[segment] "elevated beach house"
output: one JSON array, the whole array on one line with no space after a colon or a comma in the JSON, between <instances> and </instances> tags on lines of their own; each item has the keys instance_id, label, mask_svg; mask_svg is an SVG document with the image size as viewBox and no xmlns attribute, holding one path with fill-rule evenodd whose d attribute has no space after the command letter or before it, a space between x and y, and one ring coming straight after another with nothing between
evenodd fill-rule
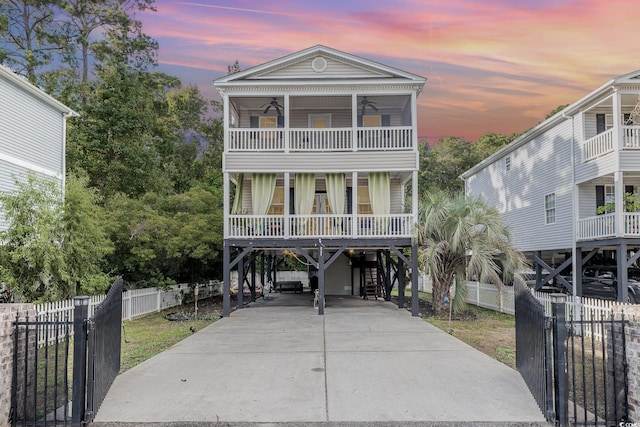
<instances>
[{"instance_id":1,"label":"elevated beach house","mask_svg":"<svg viewBox=\"0 0 640 427\"><path fill-rule=\"evenodd\" d=\"M411 244L412 231L417 215L416 198L407 204L409 193L416 194L418 174L417 98L426 82L422 77L327 47L316 46L218 79L214 83L222 98L224 109L224 316L230 315L230 269L238 270L242 289L245 282L255 298L256 269L261 273L263 283L275 281L273 273L283 255L294 256L308 267L313 289L316 285L321 302L326 295L383 296L389 300L391 287L395 282L404 288L405 268L417 271L417 248ZM417 274L412 274L413 295L417 296ZM238 293L238 307L242 307L243 294ZM324 305L320 303L319 314L324 314ZM417 316L417 300L412 306Z\"/></svg>"},{"instance_id":2,"label":"elevated beach house","mask_svg":"<svg viewBox=\"0 0 640 427\"><path fill-rule=\"evenodd\" d=\"M530 255L537 271L537 288L552 278L578 296L582 296L583 268L588 263L610 264L617 272L617 300L634 301L627 288L628 268L636 263L640 255L640 204L636 203L640 189L640 70L613 79L543 122L463 174L466 194L480 197L499 210L511 229L517 247Z\"/></svg>"},{"instance_id":3,"label":"elevated beach house","mask_svg":"<svg viewBox=\"0 0 640 427\"><path fill-rule=\"evenodd\" d=\"M53 180L63 189L65 176L65 152L66 118L77 114L70 109L6 67L0 65L0 191L14 191L16 179L24 180L29 172ZM0 229L6 229L7 225L0 205Z\"/></svg>"}]
</instances>

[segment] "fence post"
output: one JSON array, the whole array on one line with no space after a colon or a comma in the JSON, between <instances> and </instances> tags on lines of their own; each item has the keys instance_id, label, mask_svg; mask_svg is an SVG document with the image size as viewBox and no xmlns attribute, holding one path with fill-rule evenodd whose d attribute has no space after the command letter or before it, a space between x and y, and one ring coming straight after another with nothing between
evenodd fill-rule
<instances>
[{"instance_id":1,"label":"fence post","mask_svg":"<svg viewBox=\"0 0 640 427\"><path fill-rule=\"evenodd\" d=\"M87 361L87 324L89 304L89 297L85 296L74 297L74 337L73 360L72 399L72 426L81 426L84 420L84 416L86 400L86 383Z\"/></svg>"},{"instance_id":2,"label":"fence post","mask_svg":"<svg viewBox=\"0 0 640 427\"><path fill-rule=\"evenodd\" d=\"M569 397L568 393L567 356L567 338L566 315L566 294L553 293L551 297L553 324L553 356L554 378L554 397L556 420L560 426L568 426L568 401Z\"/></svg>"}]
</instances>

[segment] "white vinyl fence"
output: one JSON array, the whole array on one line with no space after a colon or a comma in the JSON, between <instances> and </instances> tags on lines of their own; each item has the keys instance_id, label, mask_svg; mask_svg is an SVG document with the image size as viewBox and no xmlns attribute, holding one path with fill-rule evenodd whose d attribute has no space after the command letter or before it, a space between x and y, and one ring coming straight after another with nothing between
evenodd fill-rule
<instances>
[{"instance_id":1,"label":"white vinyl fence","mask_svg":"<svg viewBox=\"0 0 640 427\"><path fill-rule=\"evenodd\" d=\"M123 299L122 320L130 320L151 313L182 304L185 296L193 294L193 289L187 284L171 285L168 289L148 288L123 291ZM35 305L35 310L39 318L58 314L62 319L69 312L72 318L74 308L72 299ZM198 298L202 299L222 294L222 282L212 280L207 283L198 285L199 293ZM89 309L89 315L92 316L96 306L102 302L105 296L90 296Z\"/></svg>"},{"instance_id":2,"label":"white vinyl fence","mask_svg":"<svg viewBox=\"0 0 640 427\"><path fill-rule=\"evenodd\" d=\"M575 297L567 296L566 309L567 321L572 316L573 320L577 322L582 321L581 331L573 331L578 335L592 336L595 340L601 339L603 326L602 321L608 320L611 313L611 308L616 305L626 305L628 304L614 301L583 297ZM511 315L515 315L515 297L513 286L503 287L502 292L495 286L491 284L486 284L470 281L467 285L467 303ZM551 293L531 291L545 308L545 313L550 317L552 313Z\"/></svg>"}]
</instances>

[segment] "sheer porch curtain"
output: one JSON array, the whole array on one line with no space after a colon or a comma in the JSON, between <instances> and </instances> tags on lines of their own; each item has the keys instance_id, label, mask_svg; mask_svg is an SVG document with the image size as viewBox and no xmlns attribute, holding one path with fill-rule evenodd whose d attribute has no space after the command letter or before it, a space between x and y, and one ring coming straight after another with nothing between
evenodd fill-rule
<instances>
[{"instance_id":1,"label":"sheer porch curtain","mask_svg":"<svg viewBox=\"0 0 640 427\"><path fill-rule=\"evenodd\" d=\"M231 211L231 215L238 215L242 214L242 208L243 188L244 174L242 173L238 175L236 183L235 192L233 203Z\"/></svg>"},{"instance_id":2,"label":"sheer porch curtain","mask_svg":"<svg viewBox=\"0 0 640 427\"><path fill-rule=\"evenodd\" d=\"M344 174L326 174L325 177L327 196L333 214L340 215L344 213L345 209L346 180ZM333 218L333 227L338 234L342 234L343 228L343 218Z\"/></svg>"},{"instance_id":3,"label":"sheer porch curtain","mask_svg":"<svg viewBox=\"0 0 640 427\"><path fill-rule=\"evenodd\" d=\"M276 174L254 173L252 177L251 197L252 201L252 210L254 215L266 215L272 202L275 190L276 180Z\"/></svg>"},{"instance_id":4,"label":"sheer porch curtain","mask_svg":"<svg viewBox=\"0 0 640 427\"><path fill-rule=\"evenodd\" d=\"M315 174L305 173L295 174L295 185L294 202L295 214L300 215L309 215L312 213L315 194ZM297 218L297 230L298 234L310 234L306 232L312 230L307 230L308 218Z\"/></svg>"},{"instance_id":5,"label":"sheer porch curtain","mask_svg":"<svg viewBox=\"0 0 640 427\"><path fill-rule=\"evenodd\" d=\"M390 215L390 174L387 172L373 172L368 174L368 187L370 204L374 215ZM388 222L388 217L379 218L375 221L379 228L379 231L386 229Z\"/></svg>"}]
</instances>

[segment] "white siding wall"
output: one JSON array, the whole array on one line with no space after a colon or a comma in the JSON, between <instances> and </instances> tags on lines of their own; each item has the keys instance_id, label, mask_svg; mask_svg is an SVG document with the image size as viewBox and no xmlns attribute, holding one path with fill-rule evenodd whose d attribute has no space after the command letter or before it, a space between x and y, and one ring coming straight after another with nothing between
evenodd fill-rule
<instances>
[{"instance_id":1,"label":"white siding wall","mask_svg":"<svg viewBox=\"0 0 640 427\"><path fill-rule=\"evenodd\" d=\"M62 177L64 161L63 133L64 129L62 113L11 83L0 77L0 153L48 170Z\"/></svg>"},{"instance_id":2,"label":"white siding wall","mask_svg":"<svg viewBox=\"0 0 640 427\"><path fill-rule=\"evenodd\" d=\"M289 64L285 67L252 78L264 79L262 78L278 79L322 78L324 79L333 78L354 78L391 77L390 75L364 68L357 67L350 63L346 63L324 55L324 58L327 62L326 70L320 73L313 70L312 63L315 57L305 59L295 64Z\"/></svg>"},{"instance_id":3,"label":"white siding wall","mask_svg":"<svg viewBox=\"0 0 640 427\"><path fill-rule=\"evenodd\" d=\"M344 109L327 111L318 109L313 111L303 110L292 110L290 113L290 128L309 128L309 114L320 114L331 113L331 127L336 128L341 128L352 127L352 113L350 109ZM407 123L411 122L410 118L403 117L411 114L409 108L406 113L399 109L379 109L378 113L367 111L367 115L390 115L390 126L403 126ZM250 128L250 116L266 116L275 117L277 114L270 111L266 114L261 110L244 110L239 120L239 128Z\"/></svg>"},{"instance_id":4,"label":"white siding wall","mask_svg":"<svg viewBox=\"0 0 640 427\"><path fill-rule=\"evenodd\" d=\"M510 153L511 159L511 171L506 173L504 157L498 160L468 179L467 194L481 196L488 204L497 208L510 228L516 247L523 251L568 248L572 246L573 226L571 171L572 123L568 120ZM545 194L556 193L556 224L545 224Z\"/></svg>"},{"instance_id":5,"label":"white siding wall","mask_svg":"<svg viewBox=\"0 0 640 427\"><path fill-rule=\"evenodd\" d=\"M604 175L613 173L617 168L617 159L615 153L611 153L589 161L583 164L581 145L588 139L596 134L596 124L595 113L610 113L611 111L607 109L595 109L588 113L575 115L574 120L573 127L575 135L575 179L576 183L582 183Z\"/></svg>"},{"instance_id":6,"label":"white siding wall","mask_svg":"<svg viewBox=\"0 0 640 427\"><path fill-rule=\"evenodd\" d=\"M290 153L264 152L248 153L234 152L225 154L225 171L230 172L241 172L245 171L264 172L280 172L284 171L297 172L350 172L354 170L359 172L380 171L411 171L417 168L418 153L410 151L402 151L390 152L350 152L328 153L323 152L311 153Z\"/></svg>"}]
</instances>

